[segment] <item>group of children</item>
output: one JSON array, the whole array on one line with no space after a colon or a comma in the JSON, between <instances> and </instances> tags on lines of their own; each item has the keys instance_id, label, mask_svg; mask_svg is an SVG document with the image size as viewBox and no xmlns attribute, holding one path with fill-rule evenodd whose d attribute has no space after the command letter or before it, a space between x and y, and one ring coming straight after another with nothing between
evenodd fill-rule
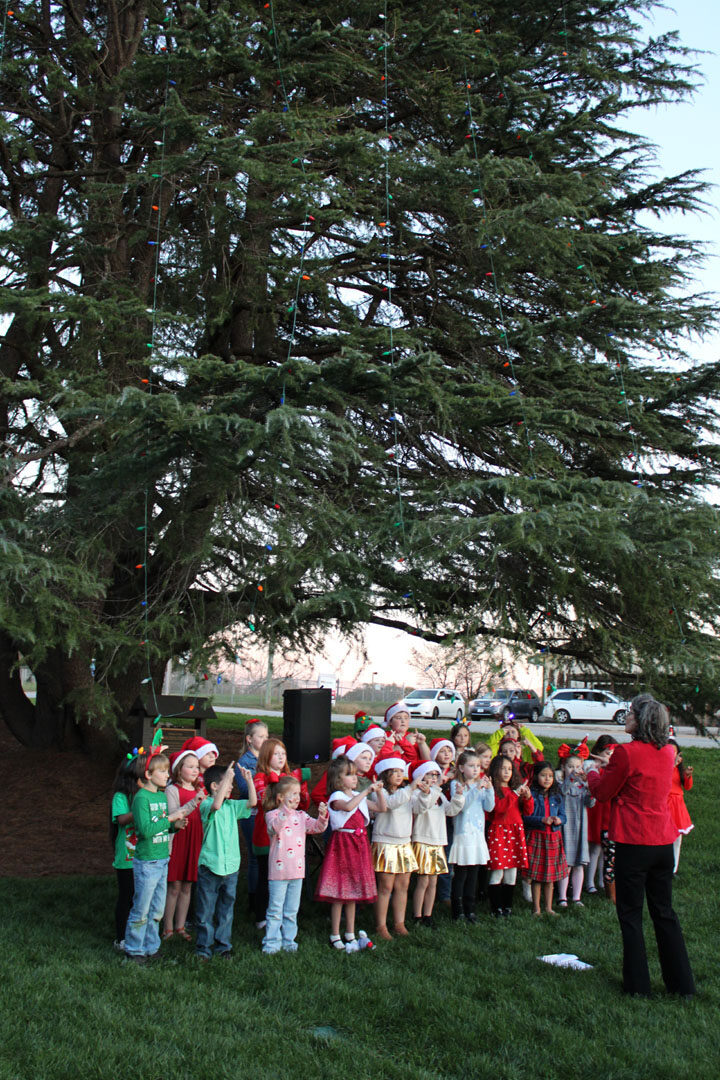
<instances>
[{"instance_id":1,"label":"group of children","mask_svg":"<svg viewBox=\"0 0 720 1080\"><path fill-rule=\"evenodd\" d=\"M185 923L195 890L195 949L199 960L230 956L233 914L240 864L239 821L248 853L248 899L266 954L297 951L297 920L304 878L307 834L327 835L314 899L329 904L331 948L351 953L373 946L365 931L354 932L357 904L374 904L376 938L406 937L406 911L411 875L417 875L412 898L412 923L433 929L436 897L448 900L454 922L476 923L478 898L486 898L494 918L509 916L519 873L534 915L553 915L554 890L559 907L583 906L582 890L614 897L613 846L608 837L609 803L594 803L588 788L586 772L607 766L617 740L604 734L592 745L560 746L558 769L544 760L542 745L530 729L508 720L485 741L472 746L469 725L458 722L447 737L427 741L420 732L409 732L409 714L399 702L387 709L383 728L362 713L356 715L353 735L335 741L329 767L311 793L308 789L309 770L290 770L284 745L258 720L247 724L243 756L226 768L216 765L217 747L197 736L168 758L161 750L129 757L118 772L112 806L118 881L116 944L133 962L146 963L158 954L162 938L193 939ZM692 785L692 769L684 766L678 746L670 808L677 827L676 870L682 836L693 828L682 796ZM240 798L229 798L236 779ZM307 814L312 802L318 816Z\"/></svg>"}]
</instances>

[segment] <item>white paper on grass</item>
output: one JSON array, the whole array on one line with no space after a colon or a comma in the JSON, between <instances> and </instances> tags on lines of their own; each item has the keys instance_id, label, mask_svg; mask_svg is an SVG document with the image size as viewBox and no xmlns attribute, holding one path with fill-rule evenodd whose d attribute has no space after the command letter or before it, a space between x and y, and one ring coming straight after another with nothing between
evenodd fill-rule
<instances>
[{"instance_id":1,"label":"white paper on grass","mask_svg":"<svg viewBox=\"0 0 720 1080\"><path fill-rule=\"evenodd\" d=\"M576 954L559 953L561 954L548 954L537 958L544 962L555 966L577 970L591 970L593 966L580 960Z\"/></svg>"}]
</instances>

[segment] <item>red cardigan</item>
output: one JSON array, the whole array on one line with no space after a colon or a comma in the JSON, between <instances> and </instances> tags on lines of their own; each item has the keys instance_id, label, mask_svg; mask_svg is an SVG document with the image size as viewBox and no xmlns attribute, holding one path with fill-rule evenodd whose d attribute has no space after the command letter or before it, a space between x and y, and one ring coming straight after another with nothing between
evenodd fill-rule
<instances>
[{"instance_id":1,"label":"red cardigan","mask_svg":"<svg viewBox=\"0 0 720 1080\"><path fill-rule=\"evenodd\" d=\"M256 814L252 840L253 849L256 854L268 852L270 844L262 802L266 788L272 783L276 783L283 775L291 775L300 781L301 793L299 805L300 810L307 810L310 802L307 785L304 779L310 775L310 769L297 769L288 774L266 773L255 773L254 780L258 809Z\"/></svg>"},{"instance_id":2,"label":"red cardigan","mask_svg":"<svg viewBox=\"0 0 720 1080\"><path fill-rule=\"evenodd\" d=\"M621 843L654 846L670 844L676 839L678 832L668 811L668 796L670 789L676 749L669 745L659 749L652 744L638 741L616 746L608 765L602 772L591 771L587 774L588 784L592 795L601 802L612 800L608 833L610 840Z\"/></svg>"}]
</instances>

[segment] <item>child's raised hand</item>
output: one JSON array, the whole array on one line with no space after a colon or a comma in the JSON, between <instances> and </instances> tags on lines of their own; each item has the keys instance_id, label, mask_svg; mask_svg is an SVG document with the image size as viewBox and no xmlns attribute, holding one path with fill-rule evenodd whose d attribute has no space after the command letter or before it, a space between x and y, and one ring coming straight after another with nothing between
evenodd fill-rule
<instances>
[{"instance_id":1,"label":"child's raised hand","mask_svg":"<svg viewBox=\"0 0 720 1080\"><path fill-rule=\"evenodd\" d=\"M420 743L426 743L426 737L424 733L416 729L414 733L416 741Z\"/></svg>"},{"instance_id":2,"label":"child's raised hand","mask_svg":"<svg viewBox=\"0 0 720 1080\"><path fill-rule=\"evenodd\" d=\"M527 798L531 795L527 784L523 784L516 789L516 794L520 797Z\"/></svg>"},{"instance_id":3,"label":"child's raised hand","mask_svg":"<svg viewBox=\"0 0 720 1080\"><path fill-rule=\"evenodd\" d=\"M489 788L492 786L492 782L487 776L483 775L479 781L479 786L482 788Z\"/></svg>"},{"instance_id":4,"label":"child's raised hand","mask_svg":"<svg viewBox=\"0 0 720 1080\"><path fill-rule=\"evenodd\" d=\"M328 803L322 802L319 804L318 821L326 822L329 816L329 812L327 804Z\"/></svg>"},{"instance_id":5,"label":"child's raised hand","mask_svg":"<svg viewBox=\"0 0 720 1080\"><path fill-rule=\"evenodd\" d=\"M692 776L693 772L693 766L687 766L685 770L686 775Z\"/></svg>"},{"instance_id":6,"label":"child's raised hand","mask_svg":"<svg viewBox=\"0 0 720 1080\"><path fill-rule=\"evenodd\" d=\"M246 783L253 778L252 774L250 770L242 766L238 766L238 770L241 776Z\"/></svg>"},{"instance_id":7,"label":"child's raised hand","mask_svg":"<svg viewBox=\"0 0 720 1080\"><path fill-rule=\"evenodd\" d=\"M465 785L462 781L458 780L455 785L455 794L464 793L466 789Z\"/></svg>"},{"instance_id":8,"label":"child's raised hand","mask_svg":"<svg viewBox=\"0 0 720 1080\"><path fill-rule=\"evenodd\" d=\"M415 782L418 790L426 794L430 792L431 788L430 784L424 779L420 779Z\"/></svg>"},{"instance_id":9,"label":"child's raised hand","mask_svg":"<svg viewBox=\"0 0 720 1080\"><path fill-rule=\"evenodd\" d=\"M377 780L370 785L369 791L376 793L383 789L383 783L379 780Z\"/></svg>"},{"instance_id":10,"label":"child's raised hand","mask_svg":"<svg viewBox=\"0 0 720 1080\"><path fill-rule=\"evenodd\" d=\"M418 732L416 731L414 732L408 732L405 738L407 743L414 745L418 740Z\"/></svg>"}]
</instances>

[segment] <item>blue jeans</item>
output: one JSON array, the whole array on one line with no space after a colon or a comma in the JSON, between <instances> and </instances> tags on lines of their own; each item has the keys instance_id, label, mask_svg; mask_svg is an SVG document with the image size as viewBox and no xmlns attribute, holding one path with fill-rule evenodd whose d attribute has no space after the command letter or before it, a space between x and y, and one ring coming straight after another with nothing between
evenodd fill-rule
<instances>
[{"instance_id":1,"label":"blue jeans","mask_svg":"<svg viewBox=\"0 0 720 1080\"><path fill-rule=\"evenodd\" d=\"M199 865L198 872L196 903L196 924L197 928L196 953L208 957L214 953L226 953L232 950L231 940L234 906L236 894L238 872L224 876L215 874L207 866Z\"/></svg>"},{"instance_id":2,"label":"blue jeans","mask_svg":"<svg viewBox=\"0 0 720 1080\"><path fill-rule=\"evenodd\" d=\"M302 878L287 880L269 880L269 900L266 917L267 923L262 949L263 953L274 953L282 950L296 952L297 919L303 882Z\"/></svg>"},{"instance_id":3,"label":"blue jeans","mask_svg":"<svg viewBox=\"0 0 720 1080\"><path fill-rule=\"evenodd\" d=\"M157 860L143 860L135 858L133 862L134 896L125 932L125 950L128 955L138 956L155 954L160 949L160 938L159 927L164 911L167 887L167 871L169 858Z\"/></svg>"}]
</instances>

